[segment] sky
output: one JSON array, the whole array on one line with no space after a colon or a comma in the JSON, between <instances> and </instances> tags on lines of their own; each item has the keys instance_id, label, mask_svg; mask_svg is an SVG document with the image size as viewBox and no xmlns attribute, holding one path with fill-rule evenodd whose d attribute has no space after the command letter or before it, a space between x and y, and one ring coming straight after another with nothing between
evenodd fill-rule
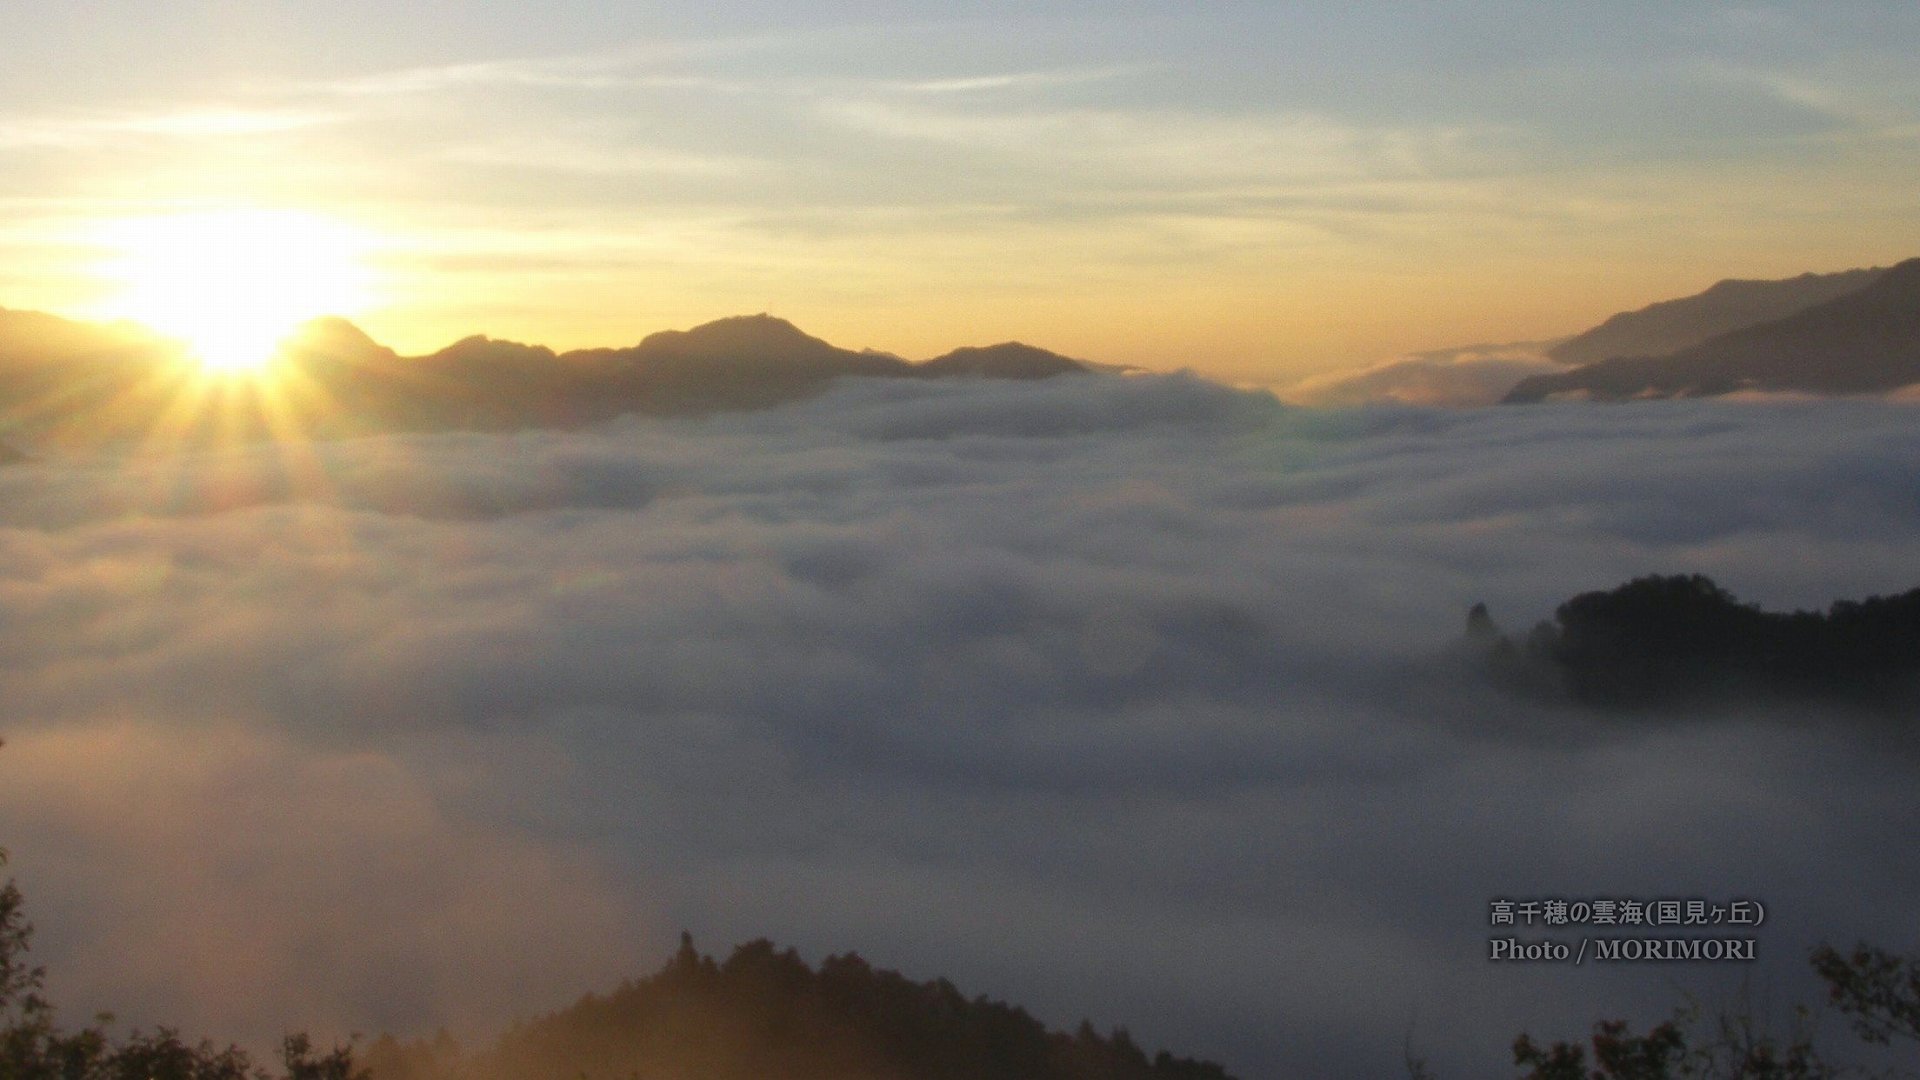
<instances>
[{"instance_id":1,"label":"sky","mask_svg":"<svg viewBox=\"0 0 1920 1080\"><path fill-rule=\"evenodd\" d=\"M1005 382L848 380L817 399L757 413L620 421L582 430L365 437L290 450L270 445L131 459L52 457L0 470L0 823L62 1014L270 1044L281 1032L455 1034L478 1046L505 1024L658 968L686 928L711 953L765 935L815 961L837 951L1023 1006L1055 1027L1126 1025L1142 1044L1220 1061L1242 1078L1397 1076L1409 1046L1446 1078L1503 1075L1513 1037L1579 1038L1601 1017L1656 1022L1692 994L1709 1010L1746 992L1775 1011L1822 1000L1804 960L1815 941L1913 947L1915 761L1908 734L1801 704L1655 717L1600 714L1501 692L1452 651L1475 601L1518 633L1573 595L1651 573L1700 572L1770 610L1808 609L1913 587L1920 438L1910 404L1673 402L1462 409L1302 409L1190 375ZM1498 965L1487 962L1489 902L1497 897L1759 899L1767 907L1755 965Z\"/></svg>"},{"instance_id":2,"label":"sky","mask_svg":"<svg viewBox=\"0 0 1920 1080\"><path fill-rule=\"evenodd\" d=\"M150 314L154 280L167 281L173 309L259 306L280 323L322 305L405 352L426 352L473 332L564 347L629 344L651 331L768 310L838 344L925 358L957 346L1019 339L1090 359L1269 385L1432 347L1550 338L1719 280L1888 264L1916 253L1920 163L1920 11L1899 3L1650 4L924 3L380 4L187 0L169 4L16 0L0 12L0 305L100 318ZM167 220L233 231L240 242L153 251Z\"/></svg>"}]
</instances>

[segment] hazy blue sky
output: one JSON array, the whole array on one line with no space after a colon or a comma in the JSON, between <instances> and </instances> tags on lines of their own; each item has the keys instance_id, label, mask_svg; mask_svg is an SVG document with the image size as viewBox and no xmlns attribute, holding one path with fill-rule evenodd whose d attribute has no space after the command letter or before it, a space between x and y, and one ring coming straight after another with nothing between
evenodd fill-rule
<instances>
[{"instance_id":1,"label":"hazy blue sky","mask_svg":"<svg viewBox=\"0 0 1920 1080\"><path fill-rule=\"evenodd\" d=\"M351 314L400 347L426 350L472 330L567 345L625 343L650 330L767 309L839 342L925 355L959 344L1020 337L1091 357L1270 380L1432 346L1573 332L1612 312L1737 276L1768 276L1890 262L1914 253L1920 168L1920 8L1898 3L1719 4L841 3L584 4L21 3L0 14L0 305L87 314L128 314L101 221L248 208L313 214L352 230L371 279Z\"/></svg>"}]
</instances>

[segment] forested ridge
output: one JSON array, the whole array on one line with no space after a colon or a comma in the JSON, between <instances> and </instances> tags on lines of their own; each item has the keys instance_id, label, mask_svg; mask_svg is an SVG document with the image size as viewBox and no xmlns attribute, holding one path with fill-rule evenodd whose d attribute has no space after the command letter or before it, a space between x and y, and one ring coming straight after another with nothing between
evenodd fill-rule
<instances>
[{"instance_id":1,"label":"forested ridge","mask_svg":"<svg viewBox=\"0 0 1920 1080\"><path fill-rule=\"evenodd\" d=\"M894 971L877 969L853 953L827 957L816 967L763 939L738 946L724 962L700 954L684 934L678 951L659 972L514 1028L489 1049L468 1056L446 1038L405 1043L382 1037L364 1057L376 1080L531 1080L556 1076L725 1080L778 1077L794 1080L906 1080L1228 1080L1222 1066L1159 1052L1150 1057L1123 1029L1102 1036L1086 1021L1072 1034L1049 1030L1023 1009L982 997L968 998L945 978L918 983Z\"/></svg>"},{"instance_id":2,"label":"forested ridge","mask_svg":"<svg viewBox=\"0 0 1920 1080\"><path fill-rule=\"evenodd\" d=\"M1629 709L1758 698L1824 702L1886 713L1907 712L1920 698L1920 587L1897 595L1836 602L1826 611L1769 612L1743 602L1703 575L1643 576L1611 590L1581 593L1557 607L1555 616L1518 641L1499 630L1483 604L1468 612L1467 637L1498 677L1527 688L1561 690L1584 703L1606 708Z\"/></svg>"}]
</instances>

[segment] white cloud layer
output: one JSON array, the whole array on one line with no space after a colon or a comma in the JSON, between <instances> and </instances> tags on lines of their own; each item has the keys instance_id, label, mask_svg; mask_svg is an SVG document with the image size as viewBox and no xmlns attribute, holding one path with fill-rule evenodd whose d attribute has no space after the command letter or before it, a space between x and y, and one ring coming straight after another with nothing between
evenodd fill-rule
<instances>
[{"instance_id":1,"label":"white cloud layer","mask_svg":"<svg viewBox=\"0 0 1920 1080\"><path fill-rule=\"evenodd\" d=\"M1913 587L1920 438L1909 407L1856 402L1327 411L1291 409L1184 375L1010 383L851 383L818 400L766 413L505 435L406 436L325 444L299 462L267 449L175 460L42 462L0 471L0 818L69 1017L110 1006L128 1020L263 1041L286 1027L474 1033L657 965L682 925L711 950L764 933L816 957L837 949L1026 1004L1052 1022L1126 1023L1143 1042L1222 1059L1241 1075L1392 1075L1406 1039L1455 1077L1498 1073L1514 1033L1573 1036L1599 1017L1662 1015L1681 986L1711 996L1745 973L1780 1000L1809 999L1803 951L1819 937L1911 947L1913 759L1856 724L1799 715L1624 723L1503 698L1441 657L1473 600L1521 626L1573 593L1653 572L1705 571L1743 597L1786 608ZM1487 900L1499 896L1757 896L1770 907L1757 968L1500 967L1485 961Z\"/></svg>"},{"instance_id":2,"label":"white cloud layer","mask_svg":"<svg viewBox=\"0 0 1920 1080\"><path fill-rule=\"evenodd\" d=\"M1474 406L1496 404L1523 378L1567 370L1568 365L1558 363L1545 356L1543 341L1479 345L1422 352L1353 370L1342 370L1313 376L1278 391L1283 400L1299 404L1346 407L1379 404L1398 404L1432 406Z\"/></svg>"}]
</instances>

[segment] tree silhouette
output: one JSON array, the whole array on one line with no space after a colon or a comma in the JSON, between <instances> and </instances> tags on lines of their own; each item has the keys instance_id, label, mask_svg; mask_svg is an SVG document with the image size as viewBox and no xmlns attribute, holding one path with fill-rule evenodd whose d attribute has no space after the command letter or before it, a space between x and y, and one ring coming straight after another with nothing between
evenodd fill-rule
<instances>
[{"instance_id":1,"label":"tree silhouette","mask_svg":"<svg viewBox=\"0 0 1920 1080\"><path fill-rule=\"evenodd\" d=\"M149 1035L136 1031L116 1042L102 1026L110 1019L70 1032L58 1026L52 1005L41 995L45 971L28 961L32 929L24 914L23 897L12 878L0 885L0 1080L276 1080L271 1074L256 1067L246 1053L237 1046L217 1047L208 1040L185 1043L173 1029L162 1028ZM318 1054L306 1035L292 1035L284 1041L281 1058L284 1080L367 1080L366 1072L355 1069L351 1048L340 1047ZM7 852L0 848L0 866L7 862Z\"/></svg>"},{"instance_id":2,"label":"tree silhouette","mask_svg":"<svg viewBox=\"0 0 1920 1080\"><path fill-rule=\"evenodd\" d=\"M1498 631L1484 605L1475 605L1467 617L1466 643L1498 678L1520 689L1555 688L1584 703L1611 709L1641 709L1693 703L1761 698L1827 701L1876 712L1905 715L1920 697L1920 588L1894 596L1835 602L1827 612L1771 613L1741 602L1704 575L1641 577L1609 591L1583 593L1558 606L1553 623L1540 623L1520 646Z\"/></svg>"},{"instance_id":3,"label":"tree silhouette","mask_svg":"<svg viewBox=\"0 0 1920 1080\"><path fill-rule=\"evenodd\" d=\"M1845 955L1825 944L1814 951L1811 963L1828 986L1831 1003L1849 1015L1859 1036L1868 1042L1884 1045L1897 1038L1920 1041L1920 956L1897 956L1862 942Z\"/></svg>"},{"instance_id":4,"label":"tree silhouette","mask_svg":"<svg viewBox=\"0 0 1920 1080\"><path fill-rule=\"evenodd\" d=\"M739 945L723 963L700 954L685 934L677 951L658 972L510 1030L488 1051L465 1056L450 1042L404 1044L385 1036L371 1046L365 1059L377 1080L541 1080L552 1077L743 1080L777 1076L789 1080L1229 1080L1218 1064L1182 1059L1162 1050L1150 1058L1123 1029L1104 1035L1085 1022L1072 1034L1051 1031L1022 1009L981 997L969 999L945 978L921 983L873 966L854 953L831 956L812 969L794 952L762 939Z\"/></svg>"},{"instance_id":5,"label":"tree silhouette","mask_svg":"<svg viewBox=\"0 0 1920 1080\"><path fill-rule=\"evenodd\" d=\"M1703 1031L1698 1008L1688 1008L1643 1034L1633 1035L1625 1021L1597 1022L1587 1043L1560 1041L1543 1047L1523 1033L1513 1044L1515 1064L1529 1069L1520 1080L1806 1080L1862 1075L1861 1069L1828 1061L1815 1045L1806 1023L1810 1012L1804 1006L1795 1010L1795 1029L1782 1038L1763 1032L1749 1010L1721 1014ZM1827 985L1830 1002L1851 1021L1855 1032L1867 1043L1887 1045L1896 1040L1920 1042L1920 956L1898 956L1863 943L1844 954L1824 944L1810 954L1813 968Z\"/></svg>"}]
</instances>

